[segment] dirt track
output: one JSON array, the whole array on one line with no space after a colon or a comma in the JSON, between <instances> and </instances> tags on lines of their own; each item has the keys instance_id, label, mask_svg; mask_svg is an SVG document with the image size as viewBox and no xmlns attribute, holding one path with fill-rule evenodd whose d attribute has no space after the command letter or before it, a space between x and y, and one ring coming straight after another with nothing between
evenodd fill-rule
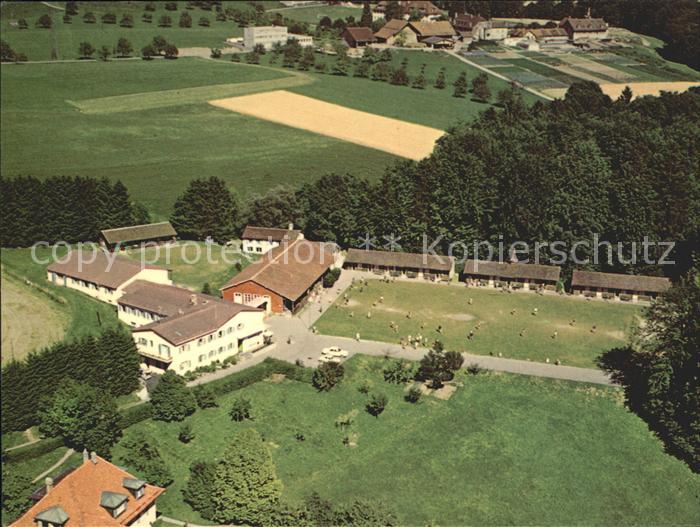
<instances>
[{"instance_id":1,"label":"dirt track","mask_svg":"<svg viewBox=\"0 0 700 527\"><path fill-rule=\"evenodd\" d=\"M683 92L693 86L700 86L700 82L649 82L627 83L620 83L600 84L602 91L614 99L618 97L626 86L629 86L635 97L650 95L658 96L661 91L679 92ZM566 89L550 89L543 92L553 97L562 98L566 92Z\"/></svg>"},{"instance_id":2,"label":"dirt track","mask_svg":"<svg viewBox=\"0 0 700 527\"><path fill-rule=\"evenodd\" d=\"M419 160L429 155L434 148L435 142L445 131L356 110L285 91L279 90L251 95L208 101L214 106L266 120L332 137L364 146L388 152L405 158Z\"/></svg>"}]
</instances>

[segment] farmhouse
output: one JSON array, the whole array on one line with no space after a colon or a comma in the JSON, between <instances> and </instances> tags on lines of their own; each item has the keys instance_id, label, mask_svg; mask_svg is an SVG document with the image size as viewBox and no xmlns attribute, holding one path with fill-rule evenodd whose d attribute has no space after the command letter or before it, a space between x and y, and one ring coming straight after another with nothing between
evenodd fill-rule
<instances>
[{"instance_id":1,"label":"farmhouse","mask_svg":"<svg viewBox=\"0 0 700 527\"><path fill-rule=\"evenodd\" d=\"M439 19L442 15L442 11L430 1L420 0L399 0L395 6L396 11L394 14L396 18L407 20L413 15L420 16L420 21L429 21ZM391 1L380 0L373 10L373 20L387 17L387 9Z\"/></svg>"},{"instance_id":2,"label":"farmhouse","mask_svg":"<svg viewBox=\"0 0 700 527\"><path fill-rule=\"evenodd\" d=\"M333 244L329 244L298 239L290 243L286 242L268 252L264 257L248 266L221 288L222 297L226 300L264 308L268 312L280 313L285 311L296 312L305 302L308 296L320 283L324 276L335 263L338 248Z\"/></svg>"},{"instance_id":3,"label":"farmhouse","mask_svg":"<svg viewBox=\"0 0 700 527\"><path fill-rule=\"evenodd\" d=\"M253 26L244 28L244 34L243 41L245 49L251 49L260 44L264 46L266 50L270 50L276 44L285 45L288 39L292 38L298 41L301 46L305 47L313 45L313 39L311 36L288 33L287 26Z\"/></svg>"},{"instance_id":4,"label":"farmhouse","mask_svg":"<svg viewBox=\"0 0 700 527\"><path fill-rule=\"evenodd\" d=\"M608 38L608 24L601 18L575 18L567 17L560 22L560 27L564 29L573 43L588 40L600 40Z\"/></svg>"},{"instance_id":5,"label":"farmhouse","mask_svg":"<svg viewBox=\"0 0 700 527\"><path fill-rule=\"evenodd\" d=\"M574 270L572 278L572 293L592 297L637 301L638 300L649 300L668 290L671 285L669 278L638 275L631 275Z\"/></svg>"},{"instance_id":6,"label":"farmhouse","mask_svg":"<svg viewBox=\"0 0 700 527\"><path fill-rule=\"evenodd\" d=\"M454 261L453 257L416 253L410 253L354 249L349 249L344 262L344 268L351 269L368 270L380 273L387 272L396 276L403 274L408 276L423 277L430 279L450 279L454 272Z\"/></svg>"},{"instance_id":7,"label":"farmhouse","mask_svg":"<svg viewBox=\"0 0 700 527\"><path fill-rule=\"evenodd\" d=\"M217 360L222 361L237 354L254 351L264 346L267 332L264 323L264 311L254 307L222 301L212 297L202 299L196 295L190 305L181 309L175 314L136 328L131 331L142 359L142 367L148 371L161 373L169 369L181 374L201 366L206 366Z\"/></svg>"},{"instance_id":8,"label":"farmhouse","mask_svg":"<svg viewBox=\"0 0 700 527\"><path fill-rule=\"evenodd\" d=\"M146 244L163 243L176 240L177 233L170 223L166 222L157 223L102 230L100 233L100 244L104 247L111 251L137 245Z\"/></svg>"},{"instance_id":9,"label":"farmhouse","mask_svg":"<svg viewBox=\"0 0 700 527\"><path fill-rule=\"evenodd\" d=\"M510 46L515 46L528 48L533 42L542 47L567 44L569 38L567 32L562 28L549 28L533 29L519 28L511 31L508 37L504 40L504 44Z\"/></svg>"},{"instance_id":10,"label":"farmhouse","mask_svg":"<svg viewBox=\"0 0 700 527\"><path fill-rule=\"evenodd\" d=\"M168 269L150 265L142 266L139 262L120 257L101 250L91 252L73 251L61 259L47 266L47 278L51 283L77 290L101 301L115 305L124 292L124 288L136 280L142 280L162 284L171 284L170 273Z\"/></svg>"},{"instance_id":11,"label":"farmhouse","mask_svg":"<svg viewBox=\"0 0 700 527\"><path fill-rule=\"evenodd\" d=\"M46 478L46 488L43 497L15 522L11 527L77 527L90 525L108 527L119 527L123 526L144 527L152 525L156 520L156 500L166 489L148 484L93 453L89 455L84 451L81 465L55 484L51 478Z\"/></svg>"},{"instance_id":12,"label":"farmhouse","mask_svg":"<svg viewBox=\"0 0 700 527\"><path fill-rule=\"evenodd\" d=\"M284 240L292 241L303 237L302 231L293 229L293 224L290 223L287 229L250 226L246 226L241 237L242 243L242 250L247 253L262 254L279 245Z\"/></svg>"},{"instance_id":13,"label":"farmhouse","mask_svg":"<svg viewBox=\"0 0 700 527\"><path fill-rule=\"evenodd\" d=\"M348 46L352 48L364 47L376 41L376 39L370 28L364 27L349 27L342 33L341 37Z\"/></svg>"},{"instance_id":14,"label":"farmhouse","mask_svg":"<svg viewBox=\"0 0 700 527\"><path fill-rule=\"evenodd\" d=\"M485 19L478 15L474 15L466 13L462 13L456 15L453 19L453 27L463 39L470 41L474 37L473 32L476 25L482 22L485 22Z\"/></svg>"},{"instance_id":15,"label":"farmhouse","mask_svg":"<svg viewBox=\"0 0 700 527\"><path fill-rule=\"evenodd\" d=\"M549 289L555 288L560 276L560 268L556 266L520 263L509 263L479 260L466 260L462 274L461 279L465 281L477 281L483 285L494 286L498 283L503 282L528 290L532 286L543 286Z\"/></svg>"},{"instance_id":16,"label":"farmhouse","mask_svg":"<svg viewBox=\"0 0 700 527\"><path fill-rule=\"evenodd\" d=\"M377 42L384 43L391 45L395 45L396 41L403 42L404 45L416 44L418 41L416 32L411 28L409 27L408 22L401 19L392 19L376 32L375 35Z\"/></svg>"},{"instance_id":17,"label":"farmhouse","mask_svg":"<svg viewBox=\"0 0 700 527\"><path fill-rule=\"evenodd\" d=\"M449 21L439 21L435 22L410 22L409 25L416 33L418 41L429 45L428 39L432 39L433 43L437 39L441 42L452 39L457 34Z\"/></svg>"},{"instance_id":18,"label":"farmhouse","mask_svg":"<svg viewBox=\"0 0 700 527\"><path fill-rule=\"evenodd\" d=\"M473 29L473 37L475 40L488 41L501 41L508 37L509 26L506 22L493 20L488 20L486 21L478 22Z\"/></svg>"},{"instance_id":19,"label":"farmhouse","mask_svg":"<svg viewBox=\"0 0 700 527\"><path fill-rule=\"evenodd\" d=\"M212 296L194 292L177 286L162 284L158 284L142 280L138 280L125 287L122 295L117 302L118 308L118 318L126 324L132 327L139 327L164 318L177 315L187 308L196 305L219 300Z\"/></svg>"}]
</instances>

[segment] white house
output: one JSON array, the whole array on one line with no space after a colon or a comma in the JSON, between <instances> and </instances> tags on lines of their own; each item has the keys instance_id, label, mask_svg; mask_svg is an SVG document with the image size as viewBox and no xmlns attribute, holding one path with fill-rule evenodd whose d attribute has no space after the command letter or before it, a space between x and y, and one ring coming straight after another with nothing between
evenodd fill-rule
<instances>
[{"instance_id":1,"label":"white house","mask_svg":"<svg viewBox=\"0 0 700 527\"><path fill-rule=\"evenodd\" d=\"M255 351L265 345L265 338L268 333L264 323L265 311L257 308L213 299L200 302L179 310L178 314L160 319L132 330L133 336L143 360L142 367L151 372L161 373L169 369L181 374L201 366L206 366L217 360L221 361L242 352Z\"/></svg>"},{"instance_id":2,"label":"white house","mask_svg":"<svg viewBox=\"0 0 700 527\"><path fill-rule=\"evenodd\" d=\"M476 24L473 29L473 36L475 40L486 41L502 41L508 37L509 29L508 25L502 21L490 20L486 20Z\"/></svg>"},{"instance_id":3,"label":"white house","mask_svg":"<svg viewBox=\"0 0 700 527\"><path fill-rule=\"evenodd\" d=\"M313 38L307 35L303 35L288 33L287 26L253 26L244 28L244 34L243 41L245 49L253 49L257 44L262 44L266 50L270 50L276 44L285 45L289 39L296 39L302 47L313 46Z\"/></svg>"},{"instance_id":4,"label":"white house","mask_svg":"<svg viewBox=\"0 0 700 527\"><path fill-rule=\"evenodd\" d=\"M263 254L276 247L284 240L292 241L298 239L303 239L303 235L300 230L295 230L290 222L287 229L250 226L246 226L241 237L242 243L242 251L248 253L259 254Z\"/></svg>"},{"instance_id":5,"label":"white house","mask_svg":"<svg viewBox=\"0 0 700 527\"><path fill-rule=\"evenodd\" d=\"M101 301L115 305L123 293L125 287L137 280L141 280L161 284L171 284L170 271L164 268L150 265L143 265L138 261L120 257L101 249L93 252L72 251L47 267L47 278L51 283L77 290Z\"/></svg>"}]
</instances>

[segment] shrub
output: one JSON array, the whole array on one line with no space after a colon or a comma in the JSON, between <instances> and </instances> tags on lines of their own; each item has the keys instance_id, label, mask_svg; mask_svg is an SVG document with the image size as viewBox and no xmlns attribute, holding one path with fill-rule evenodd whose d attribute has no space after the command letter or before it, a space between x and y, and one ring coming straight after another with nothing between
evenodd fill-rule
<instances>
[{"instance_id":1,"label":"shrub","mask_svg":"<svg viewBox=\"0 0 700 527\"><path fill-rule=\"evenodd\" d=\"M210 53L211 58L215 58L216 59L221 58L222 54L221 49L217 48L211 48ZM207 286L210 284L206 283L205 285ZM207 293L210 294L212 293Z\"/></svg>"},{"instance_id":2,"label":"shrub","mask_svg":"<svg viewBox=\"0 0 700 527\"><path fill-rule=\"evenodd\" d=\"M83 15L83 19L84 23L87 23L92 24L96 23L96 17L93 12L88 12Z\"/></svg>"},{"instance_id":3,"label":"shrub","mask_svg":"<svg viewBox=\"0 0 700 527\"><path fill-rule=\"evenodd\" d=\"M2 459L3 463L14 463L21 462L36 458L53 451L60 447L64 446L64 440L58 436L53 438L48 438L23 448L2 452Z\"/></svg>"},{"instance_id":4,"label":"shrub","mask_svg":"<svg viewBox=\"0 0 700 527\"><path fill-rule=\"evenodd\" d=\"M171 421L182 421L187 416L193 413L196 408L196 401L194 396L190 390L186 387L185 380L180 376L169 370L161 378L151 394L151 402L154 420Z\"/></svg>"},{"instance_id":5,"label":"shrub","mask_svg":"<svg viewBox=\"0 0 700 527\"><path fill-rule=\"evenodd\" d=\"M49 29L53 26L53 22L50 16L46 14L44 14L37 20L36 25L37 27L45 29Z\"/></svg>"},{"instance_id":6,"label":"shrub","mask_svg":"<svg viewBox=\"0 0 700 527\"><path fill-rule=\"evenodd\" d=\"M188 443L193 440L195 436L191 425L188 421L180 427L178 435L178 439L183 443Z\"/></svg>"},{"instance_id":7,"label":"shrub","mask_svg":"<svg viewBox=\"0 0 700 527\"><path fill-rule=\"evenodd\" d=\"M212 389L205 385L199 385L194 388L194 393L198 406L202 409L216 407L218 406L215 396Z\"/></svg>"},{"instance_id":8,"label":"shrub","mask_svg":"<svg viewBox=\"0 0 700 527\"><path fill-rule=\"evenodd\" d=\"M205 519L212 519L214 513L213 504L211 497L211 486L212 482L216 476L216 464L211 462L198 461L191 464L189 476L185 487L182 492L185 501Z\"/></svg>"},{"instance_id":9,"label":"shrub","mask_svg":"<svg viewBox=\"0 0 700 527\"><path fill-rule=\"evenodd\" d=\"M251 405L250 400L240 397L234 401L233 405L229 413L232 420L239 422L251 418Z\"/></svg>"},{"instance_id":10,"label":"shrub","mask_svg":"<svg viewBox=\"0 0 700 527\"><path fill-rule=\"evenodd\" d=\"M336 283L340 276L341 272L340 268L335 268L330 270L324 275L323 280L323 287L327 288L331 288Z\"/></svg>"},{"instance_id":11,"label":"shrub","mask_svg":"<svg viewBox=\"0 0 700 527\"><path fill-rule=\"evenodd\" d=\"M481 367L478 363L471 363L467 366L466 370L469 374L473 375L477 375L485 371L485 369Z\"/></svg>"},{"instance_id":12,"label":"shrub","mask_svg":"<svg viewBox=\"0 0 700 527\"><path fill-rule=\"evenodd\" d=\"M418 402L422 396L422 392L421 392L420 388L416 387L417 386L412 386L408 391L405 397L406 401L414 404Z\"/></svg>"},{"instance_id":13,"label":"shrub","mask_svg":"<svg viewBox=\"0 0 700 527\"><path fill-rule=\"evenodd\" d=\"M414 373L412 365L408 361L402 360L395 361L391 361L389 365L383 370L383 375L386 382L397 384L403 384L409 381L414 377Z\"/></svg>"},{"instance_id":14,"label":"shrub","mask_svg":"<svg viewBox=\"0 0 700 527\"><path fill-rule=\"evenodd\" d=\"M204 27L209 27L210 25L210 21L209 19L205 17L201 17L198 22L198 25Z\"/></svg>"},{"instance_id":15,"label":"shrub","mask_svg":"<svg viewBox=\"0 0 700 527\"><path fill-rule=\"evenodd\" d=\"M138 404L130 407L120 412L122 417L120 423L121 428L125 429L133 425L146 420L152 418L152 405L143 403L145 404Z\"/></svg>"},{"instance_id":16,"label":"shrub","mask_svg":"<svg viewBox=\"0 0 700 527\"><path fill-rule=\"evenodd\" d=\"M320 365L313 373L312 382L314 386L320 391L328 391L334 387L344 376L344 368L341 364L333 362L328 362Z\"/></svg>"},{"instance_id":17,"label":"shrub","mask_svg":"<svg viewBox=\"0 0 700 527\"><path fill-rule=\"evenodd\" d=\"M141 432L137 432L130 437L124 440L122 444L127 453L124 459L128 459L130 468L132 468L143 478L149 483L163 487L170 485L174 481L156 446L155 441Z\"/></svg>"},{"instance_id":18,"label":"shrub","mask_svg":"<svg viewBox=\"0 0 700 527\"><path fill-rule=\"evenodd\" d=\"M109 24L116 24L117 20L117 18L116 14L112 13L105 13L101 18L102 23Z\"/></svg>"},{"instance_id":19,"label":"shrub","mask_svg":"<svg viewBox=\"0 0 700 527\"><path fill-rule=\"evenodd\" d=\"M388 403L388 398L384 393L379 393L371 396L370 401L366 404L366 408L367 412L376 417L382 413Z\"/></svg>"}]
</instances>

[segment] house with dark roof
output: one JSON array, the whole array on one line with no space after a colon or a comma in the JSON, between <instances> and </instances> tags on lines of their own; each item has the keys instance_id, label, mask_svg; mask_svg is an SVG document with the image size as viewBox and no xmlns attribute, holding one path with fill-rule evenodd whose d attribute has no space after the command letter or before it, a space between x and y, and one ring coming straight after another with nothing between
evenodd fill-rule
<instances>
[{"instance_id":1,"label":"house with dark roof","mask_svg":"<svg viewBox=\"0 0 700 527\"><path fill-rule=\"evenodd\" d=\"M533 287L544 287L551 290L555 289L560 277L560 267L556 266L513 262L502 262L471 259L465 261L460 279L474 285L497 286L508 285L527 290Z\"/></svg>"},{"instance_id":2,"label":"house with dark roof","mask_svg":"<svg viewBox=\"0 0 700 527\"><path fill-rule=\"evenodd\" d=\"M77 290L101 301L116 305L118 299L122 296L125 287L137 280L142 280L162 284L171 284L170 271L161 267L150 265L143 265L138 261L119 256L103 249L92 251L72 251L50 264L47 268L47 278L52 284Z\"/></svg>"},{"instance_id":3,"label":"house with dark roof","mask_svg":"<svg viewBox=\"0 0 700 527\"><path fill-rule=\"evenodd\" d=\"M449 21L437 21L435 22L409 22L409 26L415 31L418 41L428 44L428 39L433 39L438 38L444 40L453 40L453 37L457 37L457 33Z\"/></svg>"},{"instance_id":4,"label":"house with dark roof","mask_svg":"<svg viewBox=\"0 0 700 527\"><path fill-rule=\"evenodd\" d=\"M570 39L573 43L584 41L608 39L608 24L601 18L578 18L566 17L561 21L560 25L567 33Z\"/></svg>"},{"instance_id":5,"label":"house with dark roof","mask_svg":"<svg viewBox=\"0 0 700 527\"><path fill-rule=\"evenodd\" d=\"M475 15L467 13L461 13L455 15L452 22L454 28L462 38L470 42L474 35L473 36L474 27L481 22L485 22L484 18L477 14Z\"/></svg>"},{"instance_id":6,"label":"house with dark roof","mask_svg":"<svg viewBox=\"0 0 700 527\"><path fill-rule=\"evenodd\" d=\"M380 43L384 43L388 45L396 45L397 38L404 45L416 44L418 41L416 32L408 26L408 22L402 19L391 19L383 27L378 30L375 34L376 41Z\"/></svg>"},{"instance_id":7,"label":"house with dark roof","mask_svg":"<svg viewBox=\"0 0 700 527\"><path fill-rule=\"evenodd\" d=\"M663 277L632 275L574 270L571 284L573 294L617 300L627 300L632 301L643 300L647 301L667 291L671 286L670 279Z\"/></svg>"},{"instance_id":8,"label":"house with dark roof","mask_svg":"<svg viewBox=\"0 0 700 527\"><path fill-rule=\"evenodd\" d=\"M303 305L315 288L319 287L324 275L335 265L338 254L337 247L333 244L296 239L290 242L285 241L265 254L260 260L252 263L235 276L221 288L222 296L225 300L263 308L274 313L295 312Z\"/></svg>"},{"instance_id":9,"label":"house with dark roof","mask_svg":"<svg viewBox=\"0 0 700 527\"><path fill-rule=\"evenodd\" d=\"M265 311L259 308L227 302L213 296L198 293L179 287L140 281L128 285L118 303L118 318L132 327L132 333L142 359L142 369L159 373L172 369L180 374L216 361L222 361L241 352L252 352L264 346L270 334L265 325Z\"/></svg>"},{"instance_id":10,"label":"house with dark roof","mask_svg":"<svg viewBox=\"0 0 700 527\"><path fill-rule=\"evenodd\" d=\"M171 242L177 240L177 233L170 223L171 222L164 222L132 226L104 230L100 231L100 242L102 246L112 251L116 249L124 250L128 247L146 244L154 244Z\"/></svg>"},{"instance_id":11,"label":"house with dark roof","mask_svg":"<svg viewBox=\"0 0 700 527\"><path fill-rule=\"evenodd\" d=\"M370 271L380 274L388 273L394 276L406 275L412 277L421 277L434 280L438 279L449 280L454 274L454 258L446 256L428 254L355 249L348 249L343 266L347 269Z\"/></svg>"},{"instance_id":12,"label":"house with dark roof","mask_svg":"<svg viewBox=\"0 0 700 527\"><path fill-rule=\"evenodd\" d=\"M341 35L341 37L346 44L351 48L364 47L377 41L371 29L367 27L348 27Z\"/></svg>"},{"instance_id":13,"label":"house with dark roof","mask_svg":"<svg viewBox=\"0 0 700 527\"><path fill-rule=\"evenodd\" d=\"M291 222L287 229L252 226L248 225L245 227L241 236L243 252L257 254L263 254L276 247L284 240L292 241L298 239L303 239L303 233L299 230L295 229Z\"/></svg>"},{"instance_id":14,"label":"house with dark roof","mask_svg":"<svg viewBox=\"0 0 700 527\"><path fill-rule=\"evenodd\" d=\"M441 10L430 1L426 0L398 0L395 4L395 9L394 18L399 18L407 20L413 15L419 16L421 21L430 21L440 18L443 14ZM387 17L387 12L390 2L385 0L380 0L373 10L373 20Z\"/></svg>"},{"instance_id":15,"label":"house with dark roof","mask_svg":"<svg viewBox=\"0 0 700 527\"><path fill-rule=\"evenodd\" d=\"M80 527L89 526L112 527L144 527L152 525L156 520L156 500L166 490L141 480L93 453L84 452L82 464L59 481L54 482L51 478L46 478L45 490L40 498L33 506L11 525L11 527Z\"/></svg>"}]
</instances>

